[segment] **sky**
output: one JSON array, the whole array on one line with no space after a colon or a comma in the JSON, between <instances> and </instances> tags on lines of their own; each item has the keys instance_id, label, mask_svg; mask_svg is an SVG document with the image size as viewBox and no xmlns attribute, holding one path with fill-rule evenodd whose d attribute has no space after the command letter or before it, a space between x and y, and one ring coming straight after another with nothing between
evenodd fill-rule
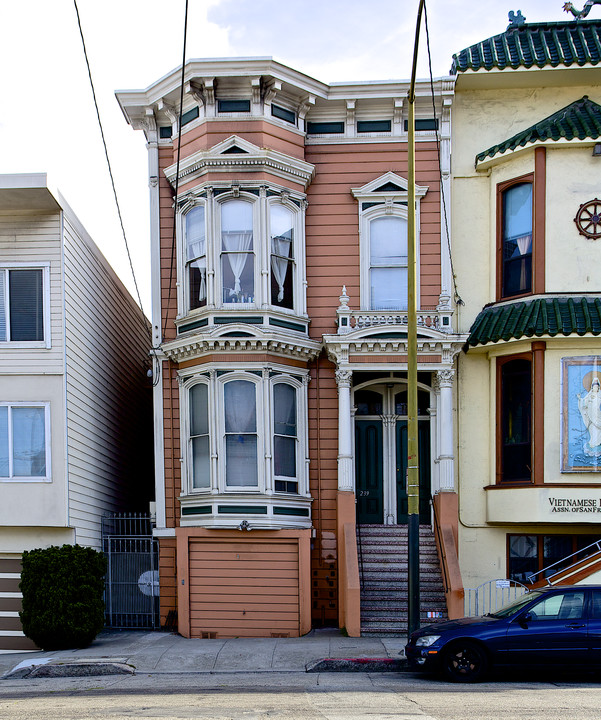
<instances>
[{"instance_id":1,"label":"sky","mask_svg":"<svg viewBox=\"0 0 601 720\"><path fill-rule=\"evenodd\" d=\"M46 172L52 185L57 187L132 294L135 290L112 191L82 48L74 0L0 0L0 173ZM186 59L267 56L324 82L409 79L419 0L324 0L316 5L295 0L189 0ZM135 274L146 315L150 315L149 195L145 141L142 131L134 131L127 123L115 98L115 90L143 89L182 64L185 0L76 0ZM563 0L521 0L518 6L495 0L426 0L434 77L447 75L455 52L507 29L509 11L520 9L528 22L558 21L571 17L562 11ZM422 27L417 77L428 77L426 38ZM584 0L573 4L581 10Z\"/></svg>"}]
</instances>

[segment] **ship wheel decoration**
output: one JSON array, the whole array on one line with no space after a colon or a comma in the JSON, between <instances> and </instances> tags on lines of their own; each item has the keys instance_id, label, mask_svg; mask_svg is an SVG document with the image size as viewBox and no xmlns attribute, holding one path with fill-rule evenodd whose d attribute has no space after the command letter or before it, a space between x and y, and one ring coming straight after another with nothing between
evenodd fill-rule
<instances>
[{"instance_id":1,"label":"ship wheel decoration","mask_svg":"<svg viewBox=\"0 0 601 720\"><path fill-rule=\"evenodd\" d=\"M601 200L596 198L581 205L574 220L580 234L588 238L597 239L601 238Z\"/></svg>"}]
</instances>

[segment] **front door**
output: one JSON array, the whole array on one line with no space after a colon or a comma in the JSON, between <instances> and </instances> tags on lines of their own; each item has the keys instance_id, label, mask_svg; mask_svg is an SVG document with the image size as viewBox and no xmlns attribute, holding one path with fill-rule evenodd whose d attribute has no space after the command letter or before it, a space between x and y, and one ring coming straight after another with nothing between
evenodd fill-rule
<instances>
[{"instance_id":1,"label":"front door","mask_svg":"<svg viewBox=\"0 0 601 720\"><path fill-rule=\"evenodd\" d=\"M406 384L398 382L379 384L355 391L355 481L357 505L357 522L361 524L400 524L408 522L406 482L407 452L407 399ZM429 390L420 389L418 393L418 429L420 480L420 523L430 522L430 420L427 411L430 404Z\"/></svg>"},{"instance_id":2,"label":"front door","mask_svg":"<svg viewBox=\"0 0 601 720\"><path fill-rule=\"evenodd\" d=\"M355 424L355 452L357 516L357 522L364 524L383 524L383 444L382 421L374 419L370 420L358 420Z\"/></svg>"},{"instance_id":3,"label":"front door","mask_svg":"<svg viewBox=\"0 0 601 720\"><path fill-rule=\"evenodd\" d=\"M430 429L429 420L418 420L419 488L419 524L426 524L431 522L430 503ZM396 422L396 456L397 460L396 475L397 520L399 524L408 522L407 468L407 420L401 420Z\"/></svg>"}]
</instances>

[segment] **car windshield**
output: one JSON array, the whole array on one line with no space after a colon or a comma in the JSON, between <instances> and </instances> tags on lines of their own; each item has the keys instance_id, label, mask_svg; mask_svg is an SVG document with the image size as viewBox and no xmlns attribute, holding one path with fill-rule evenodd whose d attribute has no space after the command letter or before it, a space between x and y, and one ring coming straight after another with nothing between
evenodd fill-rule
<instances>
[{"instance_id":1,"label":"car windshield","mask_svg":"<svg viewBox=\"0 0 601 720\"><path fill-rule=\"evenodd\" d=\"M505 618L514 614L527 604L544 593L534 590L534 591L528 592L506 605L500 609L493 613L489 613L490 616L500 618Z\"/></svg>"}]
</instances>

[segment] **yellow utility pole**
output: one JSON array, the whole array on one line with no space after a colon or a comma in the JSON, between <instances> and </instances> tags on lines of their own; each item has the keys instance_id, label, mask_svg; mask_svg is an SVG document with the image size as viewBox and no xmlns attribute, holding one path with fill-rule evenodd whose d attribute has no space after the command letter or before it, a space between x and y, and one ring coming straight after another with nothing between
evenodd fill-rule
<instances>
[{"instance_id":1,"label":"yellow utility pole","mask_svg":"<svg viewBox=\"0 0 601 720\"><path fill-rule=\"evenodd\" d=\"M417 19L411 80L408 98L408 333L408 356L407 360L408 394L408 452L407 475L408 511L408 631L409 635L420 626L419 540L419 472L417 402L417 288L415 174L415 84L421 17L426 0L420 0Z\"/></svg>"}]
</instances>

